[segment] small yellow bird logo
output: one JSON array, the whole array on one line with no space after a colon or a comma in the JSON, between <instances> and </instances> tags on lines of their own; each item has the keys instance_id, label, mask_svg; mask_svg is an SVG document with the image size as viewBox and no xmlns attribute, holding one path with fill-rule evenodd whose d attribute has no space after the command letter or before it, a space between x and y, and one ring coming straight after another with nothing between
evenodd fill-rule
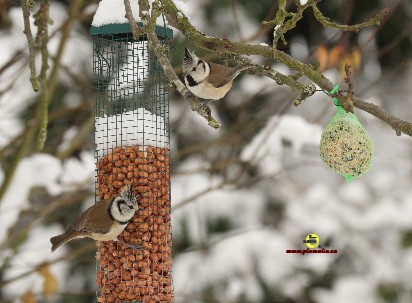
<instances>
[{"instance_id":1,"label":"small yellow bird logo","mask_svg":"<svg viewBox=\"0 0 412 303\"><path fill-rule=\"evenodd\" d=\"M320 241L318 235L314 234L310 234L306 237L305 242L305 244L309 247L307 248L313 249L319 246Z\"/></svg>"}]
</instances>

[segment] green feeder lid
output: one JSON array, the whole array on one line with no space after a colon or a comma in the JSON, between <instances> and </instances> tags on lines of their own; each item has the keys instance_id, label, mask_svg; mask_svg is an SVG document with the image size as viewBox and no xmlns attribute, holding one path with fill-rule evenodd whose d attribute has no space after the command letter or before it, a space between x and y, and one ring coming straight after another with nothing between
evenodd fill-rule
<instances>
[{"instance_id":1,"label":"green feeder lid","mask_svg":"<svg viewBox=\"0 0 412 303\"><path fill-rule=\"evenodd\" d=\"M92 36L112 34L119 34L130 33L132 32L131 27L129 23L122 23L120 24L108 24L96 27L97 26L91 26L90 33ZM170 39L173 38L173 30L167 27L156 25L156 27L155 31L158 37ZM139 27L143 27L143 26L142 22L136 22L137 26Z\"/></svg>"}]
</instances>

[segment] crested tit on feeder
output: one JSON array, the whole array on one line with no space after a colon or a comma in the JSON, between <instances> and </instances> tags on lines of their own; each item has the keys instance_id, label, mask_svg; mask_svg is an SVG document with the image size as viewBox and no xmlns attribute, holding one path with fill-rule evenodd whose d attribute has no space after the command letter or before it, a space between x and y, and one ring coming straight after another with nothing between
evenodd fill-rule
<instances>
[{"instance_id":1,"label":"crested tit on feeder","mask_svg":"<svg viewBox=\"0 0 412 303\"><path fill-rule=\"evenodd\" d=\"M122 188L119 195L109 200L102 200L92 206L82 213L67 229L64 233L53 237L49 240L52 244L52 252L56 250L61 245L71 240L78 238L88 237L98 241L106 241L113 240L117 241L117 236L123 231L138 209L137 197L133 193L132 186L128 185ZM137 249L141 246L132 245L118 241L132 248Z\"/></svg>"},{"instance_id":2,"label":"crested tit on feeder","mask_svg":"<svg viewBox=\"0 0 412 303\"><path fill-rule=\"evenodd\" d=\"M243 64L236 67L229 67L211 62L206 61L198 57L185 48L185 56L183 60L183 70L185 74L184 79L187 88L195 95L200 98L208 100L218 100L224 97L231 87L235 77L242 71L253 67L253 65L247 64Z\"/></svg>"}]
</instances>

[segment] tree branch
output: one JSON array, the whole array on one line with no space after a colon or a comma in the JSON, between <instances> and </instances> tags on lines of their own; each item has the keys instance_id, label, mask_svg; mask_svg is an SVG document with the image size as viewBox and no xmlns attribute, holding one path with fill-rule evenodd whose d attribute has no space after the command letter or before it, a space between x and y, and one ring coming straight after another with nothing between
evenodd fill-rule
<instances>
[{"instance_id":1,"label":"tree branch","mask_svg":"<svg viewBox=\"0 0 412 303\"><path fill-rule=\"evenodd\" d=\"M138 27L134 18L130 3L130 1L128 0L124 0L125 12L125 16L129 22L130 26L131 26L133 38L134 40L138 40L141 35L143 35L143 31Z\"/></svg>"},{"instance_id":2,"label":"tree branch","mask_svg":"<svg viewBox=\"0 0 412 303\"><path fill-rule=\"evenodd\" d=\"M220 39L208 36L200 32L194 28L186 16L182 12L178 10L172 0L163 0L161 9L171 19L175 21L177 27L191 42L197 46L214 52L229 53L233 55L257 55L269 58L275 61L280 61L291 69L296 71L304 75L325 91L331 91L334 87L333 83L311 65L303 63L291 57L287 54L281 51L271 47L262 45L252 45L240 42L235 42L225 39ZM378 106L367 102L358 97L354 96L353 100L354 106L380 119L390 125L398 134L403 133L412 136L412 123L400 119L388 113ZM377 16L366 22L352 27L350 30L356 30L371 24L376 24L383 16L387 12L383 9ZM303 91L300 92L304 95Z\"/></svg>"},{"instance_id":3,"label":"tree branch","mask_svg":"<svg viewBox=\"0 0 412 303\"><path fill-rule=\"evenodd\" d=\"M42 62L40 74L39 76L40 80L41 95L40 99L39 124L39 130L38 135L36 141L36 149L40 151L43 149L45 142L47 138L48 114L49 96L47 80L47 71L49 67L48 62L49 53L47 48L48 42L49 3L49 0L42 0L41 5L39 11L37 15L36 25L38 26L38 33L36 38L41 46L41 54Z\"/></svg>"},{"instance_id":4,"label":"tree branch","mask_svg":"<svg viewBox=\"0 0 412 303\"><path fill-rule=\"evenodd\" d=\"M68 15L67 20L64 25L61 29L61 37L59 45L55 56L51 58L54 63L47 81L48 85L49 98L48 103L50 103L50 99L54 93L56 86L59 70L60 72L62 58L66 45L70 38L70 35L73 25L75 22L81 8L83 0L71 0L70 3ZM52 34L48 39L52 38Z\"/></svg>"},{"instance_id":5,"label":"tree branch","mask_svg":"<svg viewBox=\"0 0 412 303\"><path fill-rule=\"evenodd\" d=\"M29 8L27 5L27 1L25 0L21 0L22 9L24 22L24 31L23 31L27 38L28 43L29 55L29 67L31 75L30 77L30 81L33 89L36 93L39 89L39 83L37 78L35 60L36 50L30 24L30 13Z\"/></svg>"},{"instance_id":6,"label":"tree branch","mask_svg":"<svg viewBox=\"0 0 412 303\"><path fill-rule=\"evenodd\" d=\"M69 146L65 149L57 153L56 157L62 160L66 159L67 157L72 155L73 152L84 144L85 138L93 132L94 128L95 119L93 114L90 115L90 116L83 124L79 129L77 133L71 141Z\"/></svg>"},{"instance_id":7,"label":"tree branch","mask_svg":"<svg viewBox=\"0 0 412 303\"><path fill-rule=\"evenodd\" d=\"M13 180L14 174L21 159L26 155L33 140L35 135L36 128L33 127L28 130L23 137L19 146L16 151L13 155L3 181L0 187L0 204L3 198L6 193L8 188Z\"/></svg>"},{"instance_id":8,"label":"tree branch","mask_svg":"<svg viewBox=\"0 0 412 303\"><path fill-rule=\"evenodd\" d=\"M395 131L399 137L402 133L412 136L412 123L401 119L386 111L380 107L372 103L367 102L363 100L358 97L354 96L353 101L354 106L378 118L386 123L392 127Z\"/></svg>"},{"instance_id":9,"label":"tree branch","mask_svg":"<svg viewBox=\"0 0 412 303\"><path fill-rule=\"evenodd\" d=\"M374 25L379 25L382 18L387 14L389 10L385 8L372 18L365 22L359 24L353 25L343 25L333 22L329 21L329 18L325 17L320 11L317 7L316 5L312 5L312 9L315 17L324 27L330 27L345 31L350 31L359 32L359 30L365 27L371 26Z\"/></svg>"},{"instance_id":10,"label":"tree branch","mask_svg":"<svg viewBox=\"0 0 412 303\"><path fill-rule=\"evenodd\" d=\"M284 37L284 34L295 27L297 22L303 17L303 12L307 7L315 5L321 0L312 0L308 1L305 5L301 6L302 5L297 5L297 9L296 13L287 12L286 9L287 0L279 0L279 8L273 21L265 22L263 24L273 24L277 26L275 26L273 43L273 48L276 48L277 43L280 38L285 46L287 43ZM289 20L285 21L287 17L291 17Z\"/></svg>"},{"instance_id":11,"label":"tree branch","mask_svg":"<svg viewBox=\"0 0 412 303\"><path fill-rule=\"evenodd\" d=\"M42 61L41 71L39 77L40 78L41 94L39 106L39 130L36 142L36 150L42 150L47 138L48 116L48 109L51 98L55 90L59 71L61 66L61 61L66 44L69 38L71 28L75 20L74 18L78 13L81 7L83 0L77 0L71 1L69 11L68 21L62 29L61 32L62 36L60 42L57 52L54 58L54 64L49 77L47 77L49 54L47 47L49 39L48 30L48 25L50 21L49 16L49 0L43 0L40 7L39 11L36 15L36 23L38 27L38 33L37 38L40 44Z\"/></svg>"},{"instance_id":12,"label":"tree branch","mask_svg":"<svg viewBox=\"0 0 412 303\"><path fill-rule=\"evenodd\" d=\"M91 251L96 249L96 243L89 243L89 244L82 246L81 247L71 251L60 257L48 262L50 265L53 264L63 261L67 261L73 259ZM4 280L0 281L0 289L1 289L7 285L25 277L33 273L37 272L39 268L43 263L39 263L26 271L13 277L6 280Z\"/></svg>"},{"instance_id":13,"label":"tree branch","mask_svg":"<svg viewBox=\"0 0 412 303\"><path fill-rule=\"evenodd\" d=\"M54 59L54 65L49 77L47 79L47 71L49 67L48 63L49 55L47 45L49 39L48 35L49 13L49 1L43 0L39 10L35 16L35 23L38 27L38 31L36 39L41 46L42 58L42 65L40 75L40 82L41 94L40 99L37 105L35 114L36 118L30 121L21 137L21 141L16 153L12 155L9 168L6 173L4 182L0 185L0 204L14 176L15 171L20 161L28 152L36 134L37 128L39 129L36 141L36 148L39 150L43 149L45 141L47 137L47 130L49 119L49 114L48 110L51 94L52 96L56 86L56 81L64 48L69 37L70 30L73 23L71 20L76 16L81 6L82 0L76 0L71 2L69 13L68 20L61 29L62 35L57 53Z\"/></svg>"}]
</instances>

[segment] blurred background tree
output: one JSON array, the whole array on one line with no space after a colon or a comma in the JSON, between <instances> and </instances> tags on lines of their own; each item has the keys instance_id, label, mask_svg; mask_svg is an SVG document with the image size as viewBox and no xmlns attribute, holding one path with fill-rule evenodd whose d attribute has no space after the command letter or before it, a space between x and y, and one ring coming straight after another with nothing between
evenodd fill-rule
<instances>
[{"instance_id":1,"label":"blurred background tree","mask_svg":"<svg viewBox=\"0 0 412 303\"><path fill-rule=\"evenodd\" d=\"M171 130L174 278L176 302L346 302L350 300L365 302L412 302L412 284L408 278L412 272L412 188L411 140L406 136L397 137L388 125L361 111L355 112L374 140L375 154L371 170L360 179L348 184L339 176L334 175L319 159L318 144L322 127L330 120L336 110L329 96L317 93L297 108L293 106L297 94L267 78L245 74L236 79L233 90L223 99L210 105L221 126L219 130L211 129L176 92L171 98ZM50 14L47 79L44 91L34 93L30 83L29 56L20 2L0 0L0 157L0 302L90 302L95 300L95 244L88 240L71 242L61 251L51 255L49 238L60 231L94 200L92 61L92 45L89 28L99 1L50 1ZM318 6L324 14L340 24L353 24L365 21L386 6L389 11L379 26L369 27L355 33L323 28L308 10L294 29L284 35L288 44L278 43L279 49L306 63L318 63L325 75L335 83L342 81L342 63L349 61L353 70L352 81L359 96L408 121L412 120L411 86L412 14L409 0L350 1L321 1ZM200 1L187 1L191 23L207 35L255 44L273 42L273 25L261 25L275 17L278 5L277 1ZM310 256L287 255L285 249L302 249L302 240L310 233L318 233L322 246L338 249L338 254ZM194 46L177 31L172 43L171 59L176 71L180 74L184 46ZM42 152L36 150L39 124L46 97L48 107L48 134ZM268 64L285 73L288 68L254 56L254 63ZM196 54L213 61L221 60L217 54L196 49ZM41 52L36 57L37 73L41 70ZM37 12L41 1L37 1L30 14ZM292 11L297 7L289 0L286 7ZM37 30L32 26L34 39Z\"/></svg>"}]
</instances>

